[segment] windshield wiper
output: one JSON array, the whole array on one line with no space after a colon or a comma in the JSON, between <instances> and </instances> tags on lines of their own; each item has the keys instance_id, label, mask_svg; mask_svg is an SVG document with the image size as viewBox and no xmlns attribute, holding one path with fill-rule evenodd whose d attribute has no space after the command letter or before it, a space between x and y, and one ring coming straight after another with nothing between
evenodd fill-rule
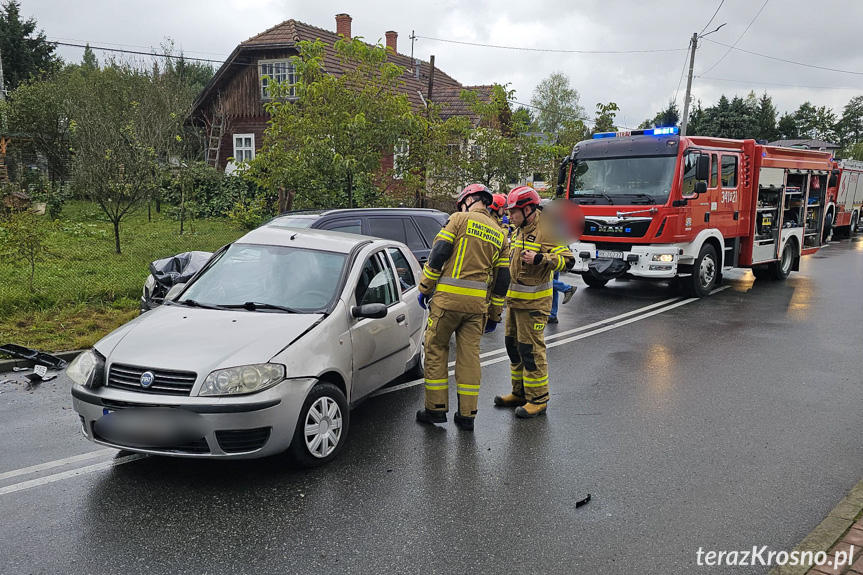
<instances>
[{"instance_id":1,"label":"windshield wiper","mask_svg":"<svg viewBox=\"0 0 863 575\"><path fill-rule=\"evenodd\" d=\"M608 201L609 205L613 205L614 203L612 199L609 195L602 193L581 193L575 192L572 199L576 199L580 197L595 198L601 197L606 199Z\"/></svg>"},{"instance_id":2,"label":"windshield wiper","mask_svg":"<svg viewBox=\"0 0 863 575\"><path fill-rule=\"evenodd\" d=\"M175 303L182 305L186 305L190 307L196 307L208 309L225 309L224 307L210 304L202 303L192 299L187 299L179 301L174 300L174 304Z\"/></svg>"},{"instance_id":3,"label":"windshield wiper","mask_svg":"<svg viewBox=\"0 0 863 575\"><path fill-rule=\"evenodd\" d=\"M656 200L650 195L645 193L626 193L624 194L620 194L618 195L629 196L642 197L646 199L648 204L656 204Z\"/></svg>"},{"instance_id":4,"label":"windshield wiper","mask_svg":"<svg viewBox=\"0 0 863 575\"><path fill-rule=\"evenodd\" d=\"M233 304L224 306L225 308L232 309L245 309L249 311L255 311L265 309L283 311L289 313L303 313L300 311L290 307L267 303L249 301L242 304Z\"/></svg>"}]
</instances>

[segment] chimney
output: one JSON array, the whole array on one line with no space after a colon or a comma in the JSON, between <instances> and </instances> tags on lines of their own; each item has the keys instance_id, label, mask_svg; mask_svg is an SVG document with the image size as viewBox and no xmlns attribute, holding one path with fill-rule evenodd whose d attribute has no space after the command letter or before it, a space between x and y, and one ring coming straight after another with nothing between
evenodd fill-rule
<instances>
[{"instance_id":1,"label":"chimney","mask_svg":"<svg viewBox=\"0 0 863 575\"><path fill-rule=\"evenodd\" d=\"M397 53L397 41L398 33L395 31L385 31L386 40L386 44L387 48L391 48L394 53Z\"/></svg>"},{"instance_id":2,"label":"chimney","mask_svg":"<svg viewBox=\"0 0 863 575\"><path fill-rule=\"evenodd\" d=\"M347 39L351 39L351 26L352 18L347 14L343 13L336 15L336 30L337 34L343 35Z\"/></svg>"}]
</instances>

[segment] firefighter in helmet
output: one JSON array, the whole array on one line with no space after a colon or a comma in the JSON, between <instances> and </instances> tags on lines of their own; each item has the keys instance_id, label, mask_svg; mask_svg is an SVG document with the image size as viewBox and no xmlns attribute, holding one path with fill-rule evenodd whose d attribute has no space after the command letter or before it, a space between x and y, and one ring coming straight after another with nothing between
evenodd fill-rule
<instances>
[{"instance_id":1,"label":"firefighter in helmet","mask_svg":"<svg viewBox=\"0 0 863 575\"><path fill-rule=\"evenodd\" d=\"M457 201L458 212L451 215L447 223L436 236L420 282L418 299L422 307L430 309L425 338L425 362L424 367L425 407L417 412L417 420L424 423L444 423L447 419L449 394L448 375L449 341L454 332L456 337L456 358L455 377L459 409L454 416L454 423L462 429L473 430L476 413L481 376L479 349L484 330L491 331L501 319L501 310L509 283L509 262L506 235L488 213L488 207L493 201L492 195L483 184L471 184L461 192Z\"/></svg>"},{"instance_id":2,"label":"firefighter in helmet","mask_svg":"<svg viewBox=\"0 0 863 575\"><path fill-rule=\"evenodd\" d=\"M506 195L499 193L494 193L492 203L489 207L488 210L491 216L500 227L505 230L507 229L506 222L504 221L506 217L506 209L507 199Z\"/></svg>"},{"instance_id":3,"label":"firefighter in helmet","mask_svg":"<svg viewBox=\"0 0 863 575\"><path fill-rule=\"evenodd\" d=\"M506 298L505 346L511 362L512 393L494 398L495 406L516 407L515 415L522 418L535 417L546 412L549 397L548 384L548 370L544 332L551 309L553 289L552 281L554 272L569 269L574 265L574 257L568 247L553 243L549 233L540 226L540 198L535 190L527 186L514 188L509 194L507 205L511 223L515 228L510 245L510 284Z\"/></svg>"}]
</instances>

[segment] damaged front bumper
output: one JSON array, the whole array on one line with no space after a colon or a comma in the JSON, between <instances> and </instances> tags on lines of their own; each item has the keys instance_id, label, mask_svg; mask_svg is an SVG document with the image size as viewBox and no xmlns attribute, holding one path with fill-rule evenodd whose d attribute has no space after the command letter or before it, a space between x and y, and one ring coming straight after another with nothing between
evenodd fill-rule
<instances>
[{"instance_id":1,"label":"damaged front bumper","mask_svg":"<svg viewBox=\"0 0 863 575\"><path fill-rule=\"evenodd\" d=\"M571 271L580 274L590 274L598 278L607 280L616 278L626 274L636 277L659 279L669 279L677 276L681 250L676 246L668 245L620 246L620 250L613 245L598 246L594 243L577 242L570 245L570 249L575 257L575 263Z\"/></svg>"}]
</instances>

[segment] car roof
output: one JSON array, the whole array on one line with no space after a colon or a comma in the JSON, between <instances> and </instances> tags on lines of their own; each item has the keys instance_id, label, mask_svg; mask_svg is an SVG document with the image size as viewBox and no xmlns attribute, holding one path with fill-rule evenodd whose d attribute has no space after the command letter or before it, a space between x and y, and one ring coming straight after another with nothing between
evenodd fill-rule
<instances>
[{"instance_id":1,"label":"car roof","mask_svg":"<svg viewBox=\"0 0 863 575\"><path fill-rule=\"evenodd\" d=\"M319 217L337 215L425 215L435 216L440 214L447 215L439 210L430 208L418 208L396 207L394 208L355 208L341 209L319 210L302 210L283 212L277 215L276 218L289 216L304 217Z\"/></svg>"},{"instance_id":2,"label":"car roof","mask_svg":"<svg viewBox=\"0 0 863 575\"><path fill-rule=\"evenodd\" d=\"M348 254L358 245L368 243L387 245L394 243L390 240L384 240L360 235L326 230L289 228L276 226L266 226L255 229L240 238L234 243L243 244L271 245L293 247L303 249L315 249Z\"/></svg>"}]
</instances>

